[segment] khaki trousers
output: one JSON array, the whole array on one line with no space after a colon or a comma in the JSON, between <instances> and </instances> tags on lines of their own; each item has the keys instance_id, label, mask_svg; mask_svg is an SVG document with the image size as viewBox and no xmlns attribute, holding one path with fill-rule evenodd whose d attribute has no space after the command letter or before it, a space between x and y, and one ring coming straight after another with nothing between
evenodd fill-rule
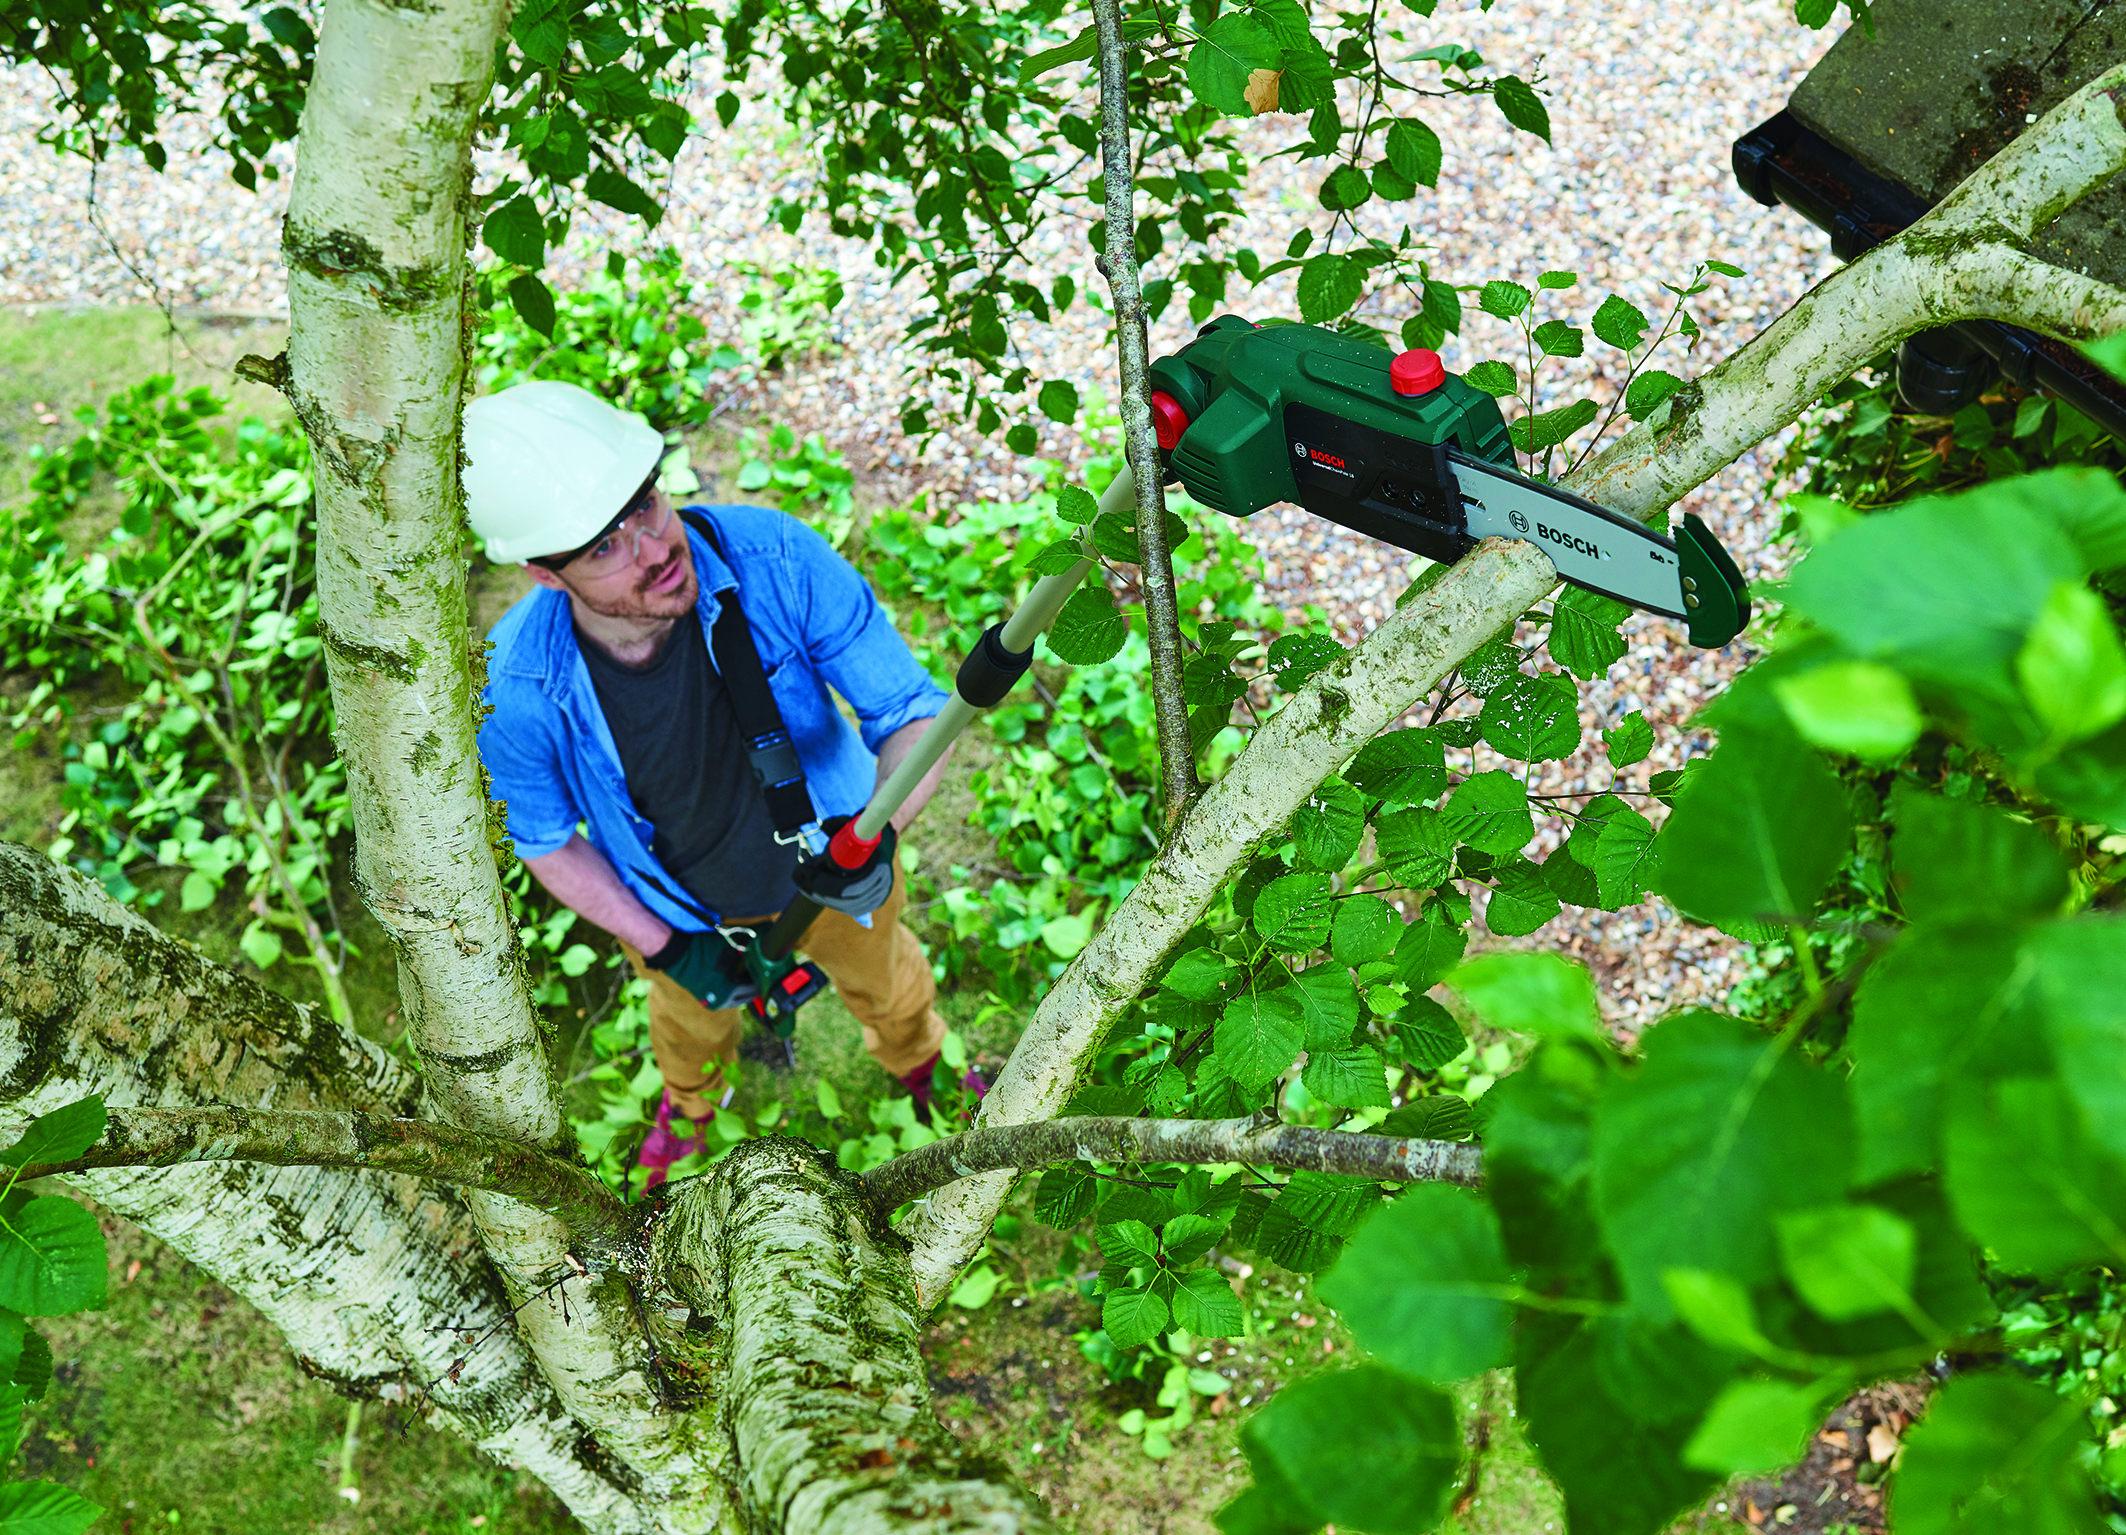
<instances>
[{"instance_id":1,"label":"khaki trousers","mask_svg":"<svg viewBox=\"0 0 2126 1535\"><path fill-rule=\"evenodd\" d=\"M897 867L891 897L872 917L868 930L845 913L824 909L802 936L796 950L820 965L861 1027L866 1049L891 1076L899 1077L926 1062L940 1050L947 1025L935 1009L935 979L914 935L898 921L906 904L905 872ZM708 1119L724 1089L721 1063L734 1060L747 1011L740 1008L711 1010L664 972L650 969L637 949L623 941L619 944L638 976L648 981L651 1050L677 1109L690 1119ZM767 916L732 925L765 927L774 918Z\"/></svg>"}]
</instances>

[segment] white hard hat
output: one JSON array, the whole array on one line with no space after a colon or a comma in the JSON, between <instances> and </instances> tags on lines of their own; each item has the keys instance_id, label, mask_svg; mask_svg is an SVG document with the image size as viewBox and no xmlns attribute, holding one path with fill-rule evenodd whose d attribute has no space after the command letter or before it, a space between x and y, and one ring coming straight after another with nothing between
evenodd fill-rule
<instances>
[{"instance_id":1,"label":"white hard hat","mask_svg":"<svg viewBox=\"0 0 2126 1535\"><path fill-rule=\"evenodd\" d=\"M622 411L577 385L556 381L532 381L471 401L464 410L464 487L471 527L484 541L489 560L514 563L580 549L616 521L655 471L665 446L662 436L638 414Z\"/></svg>"}]
</instances>

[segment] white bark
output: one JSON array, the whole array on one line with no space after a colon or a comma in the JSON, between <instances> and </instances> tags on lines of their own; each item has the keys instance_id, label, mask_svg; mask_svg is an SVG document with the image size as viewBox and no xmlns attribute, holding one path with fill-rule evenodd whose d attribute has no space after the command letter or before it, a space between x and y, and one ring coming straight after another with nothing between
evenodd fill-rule
<instances>
[{"instance_id":1,"label":"white bark","mask_svg":"<svg viewBox=\"0 0 2126 1535\"><path fill-rule=\"evenodd\" d=\"M407 1176L225 1163L208 1167L84 1173L69 1180L211 1273L281 1328L304 1368L350 1392L413 1406L499 1459L528 1467L593 1531L649 1531L629 1489L578 1447L583 1437L507 1320L508 1300L487 1264L461 1200ZM25 1119L94 1092L116 1105L411 1113L421 1084L405 1066L322 1015L214 966L189 945L163 935L75 873L15 844L0 843L0 1110ZM463 1344L439 1322L493 1334L451 1378Z\"/></svg>"},{"instance_id":2,"label":"white bark","mask_svg":"<svg viewBox=\"0 0 2126 1535\"><path fill-rule=\"evenodd\" d=\"M2126 134L2120 131L2126 67L2120 65L2069 98L1911 229L1823 281L1771 327L1566 481L1583 496L1646 520L1798 415L1861 363L1906 335L1956 319L1992 318L2075 339L2126 326L2126 294L2031 260L2018 243L2126 167ZM1070 1095L1107 1031L1222 887L1328 774L1557 583L1554 569L1535 544L1487 540L1422 596L1400 608L1340 663L1316 677L1255 735L1227 775L1202 796L1135 889L1042 1000L977 1118L980 1126L1015 1125L1053 1117ZM981 1243L1015 1175L1007 1170L952 1184L902 1226L914 1244L913 1270L925 1304L936 1304Z\"/></svg>"},{"instance_id":3,"label":"white bark","mask_svg":"<svg viewBox=\"0 0 2126 1535\"><path fill-rule=\"evenodd\" d=\"M653 1307L667 1301L691 1308L689 1335L705 1339L706 1363L722 1381L716 1436L731 1452L744 1527L786 1535L865 1535L886 1530L961 1531L998 1535L1047 1535L1055 1529L1042 1506L999 1465L965 1454L936 1419L919 1348L923 1312L915 1303L905 1244L873 1214L859 1182L816 1148L790 1139L747 1142L706 1175L676 1184L650 1239L649 1266L666 1295L650 1294Z\"/></svg>"},{"instance_id":4,"label":"white bark","mask_svg":"<svg viewBox=\"0 0 2126 1535\"><path fill-rule=\"evenodd\" d=\"M285 387L316 449L319 614L356 832L356 873L366 901L398 950L403 1009L423 1062L431 1111L448 1122L547 1148L567 1135L493 852L501 833L476 756L476 686L468 656L458 461L471 137L489 86L503 0L441 0L420 7L333 0L326 8L284 236L293 317ZM648 1345L619 1278L586 1278L524 1306L521 1327L563 1402L644 1484L651 1501L684 1511L698 1482L675 1415L656 1410ZM561 1268L568 1234L555 1218L498 1195L474 1192L466 1198L509 1293L522 1303Z\"/></svg>"}]
</instances>

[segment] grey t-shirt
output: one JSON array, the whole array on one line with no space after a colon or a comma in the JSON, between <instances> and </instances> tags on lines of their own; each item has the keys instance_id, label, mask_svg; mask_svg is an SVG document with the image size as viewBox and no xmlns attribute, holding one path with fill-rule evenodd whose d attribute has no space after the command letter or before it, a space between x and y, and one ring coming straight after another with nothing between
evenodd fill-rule
<instances>
[{"instance_id":1,"label":"grey t-shirt","mask_svg":"<svg viewBox=\"0 0 2126 1535\"><path fill-rule=\"evenodd\" d=\"M659 657L641 670L621 666L577 629L576 638L618 750L630 796L654 829L652 853L696 901L725 919L755 918L779 911L793 898L797 847L776 842L767 804L751 770L737 717L724 682L712 664L697 611L679 619Z\"/></svg>"}]
</instances>

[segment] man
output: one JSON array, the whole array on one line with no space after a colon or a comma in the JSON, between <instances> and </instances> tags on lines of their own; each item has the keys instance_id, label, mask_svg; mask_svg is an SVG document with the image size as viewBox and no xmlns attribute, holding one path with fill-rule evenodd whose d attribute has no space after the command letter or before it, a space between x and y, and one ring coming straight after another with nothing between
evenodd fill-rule
<instances>
[{"instance_id":1,"label":"man","mask_svg":"<svg viewBox=\"0 0 2126 1535\"><path fill-rule=\"evenodd\" d=\"M922 672L863 579L814 531L777 511L741 506L690 507L682 518L654 482L665 444L654 428L573 385L535 381L471 402L464 416L469 519L493 559L523 562L536 586L495 625L479 747L519 855L554 898L613 935L650 989L650 1043L666 1089L639 1160L654 1187L677 1158L701 1147L700 1131L723 1095L722 1063L734 1058L744 1012L724 1001L736 969L720 926L762 930L802 884L824 908L799 941L861 1023L867 1050L910 1089L924 1118L946 1024L934 1009L934 981L915 937L898 922L907 894L893 844L936 789L942 761L900 808L867 865L847 874L823 858L800 872L800 834L777 823L809 820L812 842L861 809L874 787L909 751L947 695ZM762 672L802 777L794 816L784 786L756 773L762 735L741 728L740 707L758 712ZM856 713L855 729L835 706L830 688ZM718 625L733 602L740 633ZM687 520L705 517L713 541Z\"/></svg>"}]
</instances>

